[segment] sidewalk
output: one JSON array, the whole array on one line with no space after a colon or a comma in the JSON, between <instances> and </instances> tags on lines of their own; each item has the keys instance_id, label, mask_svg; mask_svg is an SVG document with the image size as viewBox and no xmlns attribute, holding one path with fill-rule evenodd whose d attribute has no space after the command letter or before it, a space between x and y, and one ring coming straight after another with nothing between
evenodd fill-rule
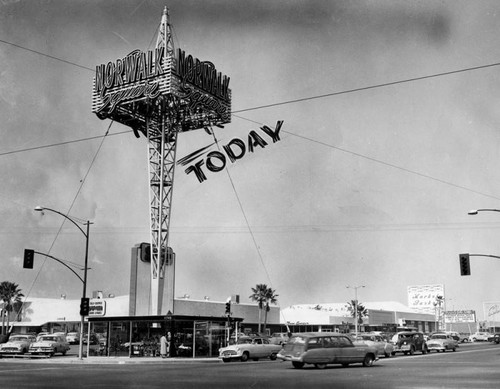
<instances>
[{"instance_id":1,"label":"sidewalk","mask_svg":"<svg viewBox=\"0 0 500 389\"><path fill-rule=\"evenodd\" d=\"M114 357L96 356L86 357L81 360L77 356L63 357L39 358L30 358L25 356L16 358L8 357L0 359L0 363L5 362L19 362L38 363L61 364L170 364L175 363L179 364L194 363L221 363L221 360L216 357L208 358L182 358L140 357Z\"/></svg>"}]
</instances>

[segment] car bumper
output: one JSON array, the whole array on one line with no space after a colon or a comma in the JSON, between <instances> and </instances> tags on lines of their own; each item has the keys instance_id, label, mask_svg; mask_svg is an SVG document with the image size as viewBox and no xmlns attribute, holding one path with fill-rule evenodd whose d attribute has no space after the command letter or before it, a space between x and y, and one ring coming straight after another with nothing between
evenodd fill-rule
<instances>
[{"instance_id":1,"label":"car bumper","mask_svg":"<svg viewBox=\"0 0 500 389\"><path fill-rule=\"evenodd\" d=\"M221 352L219 356L219 359L237 359L241 358L242 354L240 352L232 351L223 351L225 352Z\"/></svg>"}]
</instances>

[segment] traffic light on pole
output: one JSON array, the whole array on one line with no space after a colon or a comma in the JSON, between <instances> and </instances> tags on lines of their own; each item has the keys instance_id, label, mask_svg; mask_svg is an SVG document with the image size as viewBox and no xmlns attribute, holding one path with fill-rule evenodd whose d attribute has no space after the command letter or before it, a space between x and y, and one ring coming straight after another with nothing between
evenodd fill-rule
<instances>
[{"instance_id":1,"label":"traffic light on pole","mask_svg":"<svg viewBox=\"0 0 500 389\"><path fill-rule=\"evenodd\" d=\"M225 314L228 316L232 315L231 314L231 302L230 300L226 302L225 307Z\"/></svg>"},{"instance_id":2,"label":"traffic light on pole","mask_svg":"<svg viewBox=\"0 0 500 389\"><path fill-rule=\"evenodd\" d=\"M90 298L84 297L81 298L80 311L80 315L83 316L87 316L89 315L90 307Z\"/></svg>"},{"instance_id":3,"label":"traffic light on pole","mask_svg":"<svg viewBox=\"0 0 500 389\"><path fill-rule=\"evenodd\" d=\"M30 249L25 249L24 254L23 268L32 269L33 269L34 261L34 250Z\"/></svg>"},{"instance_id":4,"label":"traffic light on pole","mask_svg":"<svg viewBox=\"0 0 500 389\"><path fill-rule=\"evenodd\" d=\"M470 257L468 253L464 253L459 255L459 259L460 269L461 276L467 276L471 275L470 264Z\"/></svg>"}]
</instances>

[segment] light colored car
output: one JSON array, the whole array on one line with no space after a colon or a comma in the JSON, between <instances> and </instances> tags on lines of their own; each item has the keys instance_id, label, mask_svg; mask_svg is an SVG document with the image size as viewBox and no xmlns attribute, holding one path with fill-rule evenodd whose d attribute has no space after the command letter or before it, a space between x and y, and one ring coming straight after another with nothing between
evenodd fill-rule
<instances>
[{"instance_id":1,"label":"light colored car","mask_svg":"<svg viewBox=\"0 0 500 389\"><path fill-rule=\"evenodd\" d=\"M27 353L29 349L31 343L36 342L36 336L32 335L20 334L12 334L7 343L0 344L0 355L4 356L7 355L19 355Z\"/></svg>"},{"instance_id":2,"label":"light colored car","mask_svg":"<svg viewBox=\"0 0 500 389\"><path fill-rule=\"evenodd\" d=\"M429 352L433 351L440 352L440 351L445 352L446 350L450 350L455 351L458 346L458 342L450 335L445 333L435 333L428 339L427 343L427 347Z\"/></svg>"},{"instance_id":3,"label":"light colored car","mask_svg":"<svg viewBox=\"0 0 500 389\"><path fill-rule=\"evenodd\" d=\"M272 360L276 360L277 354L283 348L279 345L271 344L267 339L259 337L240 337L236 344L219 349L219 358L226 362L233 360L240 360L243 362L249 359L256 361L261 358L269 358Z\"/></svg>"},{"instance_id":4,"label":"light colored car","mask_svg":"<svg viewBox=\"0 0 500 389\"><path fill-rule=\"evenodd\" d=\"M29 349L29 353L35 355L42 354L50 356L60 352L63 356L71 348L66 340L65 336L59 335L50 334L40 336L38 340L30 345Z\"/></svg>"},{"instance_id":5,"label":"light colored car","mask_svg":"<svg viewBox=\"0 0 500 389\"><path fill-rule=\"evenodd\" d=\"M386 357L391 357L392 353L394 349L394 345L384 339L381 335L371 334L364 334L362 333L355 337L354 343L355 345L363 343L369 346L375 347L377 350L379 355L383 355Z\"/></svg>"},{"instance_id":6,"label":"light colored car","mask_svg":"<svg viewBox=\"0 0 500 389\"><path fill-rule=\"evenodd\" d=\"M66 336L66 341L70 344L75 344L79 343L79 341L80 337L78 332L68 332Z\"/></svg>"},{"instance_id":7,"label":"light colored car","mask_svg":"<svg viewBox=\"0 0 500 389\"><path fill-rule=\"evenodd\" d=\"M351 364L360 363L367 367L372 366L374 362L378 360L378 352L376 348L363 344L355 345L349 336L344 334L319 332L312 332L308 333L300 333L291 337L283 348L278 354L278 358L285 361L291 361L294 368L300 369L306 364L314 364L316 368L323 369L328 364L340 364L345 367Z\"/></svg>"},{"instance_id":8,"label":"light colored car","mask_svg":"<svg viewBox=\"0 0 500 389\"><path fill-rule=\"evenodd\" d=\"M287 342L289 337L287 332L278 332L280 333L275 333L271 334L271 338L269 339L270 343L279 345L283 345Z\"/></svg>"},{"instance_id":9,"label":"light colored car","mask_svg":"<svg viewBox=\"0 0 500 389\"><path fill-rule=\"evenodd\" d=\"M480 341L488 341L489 338L493 336L494 335L488 332L477 332L469 336L471 342Z\"/></svg>"}]
</instances>

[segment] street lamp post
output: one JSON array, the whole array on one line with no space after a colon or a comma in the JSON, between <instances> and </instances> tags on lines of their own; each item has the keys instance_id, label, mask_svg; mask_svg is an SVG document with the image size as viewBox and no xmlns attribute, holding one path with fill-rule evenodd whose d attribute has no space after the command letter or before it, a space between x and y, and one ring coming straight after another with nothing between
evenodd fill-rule
<instances>
[{"instance_id":1,"label":"street lamp post","mask_svg":"<svg viewBox=\"0 0 500 389\"><path fill-rule=\"evenodd\" d=\"M89 230L91 222L87 220L84 224L87 227L85 232L80 225L67 215L56 210L49 208L44 207L36 206L35 211L41 212L46 211L50 211L59 214L72 223L82 232L86 239L85 257L84 268L83 286L82 299L86 298L87 273L88 265L89 234ZM81 317L80 331L79 348L79 359L82 360L83 358L83 345L84 325L85 315L82 314Z\"/></svg>"},{"instance_id":2,"label":"street lamp post","mask_svg":"<svg viewBox=\"0 0 500 389\"><path fill-rule=\"evenodd\" d=\"M355 322L355 336L357 336L358 332L358 309L357 290L358 288L362 288L366 287L363 285L359 285L361 286L346 286L346 288L351 288L355 290L354 310L355 318L354 316Z\"/></svg>"}]
</instances>

